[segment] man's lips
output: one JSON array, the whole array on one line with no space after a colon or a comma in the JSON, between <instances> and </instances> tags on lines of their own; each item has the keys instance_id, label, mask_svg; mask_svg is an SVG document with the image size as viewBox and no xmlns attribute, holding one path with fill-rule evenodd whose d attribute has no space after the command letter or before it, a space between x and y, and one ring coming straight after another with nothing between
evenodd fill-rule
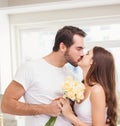
<instances>
[{"instance_id":1,"label":"man's lips","mask_svg":"<svg viewBox=\"0 0 120 126\"><path fill-rule=\"evenodd\" d=\"M82 55L78 60L78 63L83 57Z\"/></svg>"}]
</instances>

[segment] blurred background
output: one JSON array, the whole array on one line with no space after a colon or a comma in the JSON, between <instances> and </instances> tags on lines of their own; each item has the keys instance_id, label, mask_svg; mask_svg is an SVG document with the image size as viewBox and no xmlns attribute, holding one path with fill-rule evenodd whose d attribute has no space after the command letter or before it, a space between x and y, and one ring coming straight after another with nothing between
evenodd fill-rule
<instances>
[{"instance_id":1,"label":"blurred background","mask_svg":"<svg viewBox=\"0 0 120 126\"><path fill-rule=\"evenodd\" d=\"M85 39L85 52L94 46L100 46L104 47L109 50L113 53L115 59L116 69L117 91L118 101L120 106L120 47L120 0L0 0L0 100L6 88L12 79L15 73L18 66L27 61L41 57L47 54L52 51L52 47L54 42L54 38L56 33L58 29L66 25L71 25L76 26L83 29L87 33L87 37ZM3 114L0 110L0 126L25 126L24 121L25 123L25 118L21 116L14 116L7 114ZM75 74L78 79L82 79L81 73L80 69L72 67L70 64L65 65ZM118 111L119 115L118 126L120 125L120 109Z\"/></svg>"}]
</instances>

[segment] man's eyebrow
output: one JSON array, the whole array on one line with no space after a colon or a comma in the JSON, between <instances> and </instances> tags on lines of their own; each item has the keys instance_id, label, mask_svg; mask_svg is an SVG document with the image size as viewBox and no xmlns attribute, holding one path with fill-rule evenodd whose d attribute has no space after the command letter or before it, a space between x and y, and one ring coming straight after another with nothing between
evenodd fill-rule
<instances>
[{"instance_id":1,"label":"man's eyebrow","mask_svg":"<svg viewBox=\"0 0 120 126\"><path fill-rule=\"evenodd\" d=\"M84 47L80 46L76 48L82 49L86 48Z\"/></svg>"}]
</instances>

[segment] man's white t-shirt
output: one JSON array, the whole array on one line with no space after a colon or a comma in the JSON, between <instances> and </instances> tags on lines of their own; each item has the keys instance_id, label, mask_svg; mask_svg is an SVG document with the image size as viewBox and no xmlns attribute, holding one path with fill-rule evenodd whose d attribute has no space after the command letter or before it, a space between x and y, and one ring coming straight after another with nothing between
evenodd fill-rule
<instances>
[{"instance_id":1,"label":"man's white t-shirt","mask_svg":"<svg viewBox=\"0 0 120 126\"><path fill-rule=\"evenodd\" d=\"M58 68L60 67L56 67L48 63L43 59L38 59L40 60L32 61L28 62L19 67L14 78L14 80L20 83L24 88L26 92L25 93L24 98L26 103L33 104L47 104L51 103L52 100L63 95L62 86L66 77L71 74L64 68L66 67ZM49 120L50 116L42 114L41 115L27 116L26 117L26 126L45 126L45 123ZM62 116L58 116L56 122L55 121L55 126L72 126L72 124L66 119Z\"/></svg>"}]
</instances>

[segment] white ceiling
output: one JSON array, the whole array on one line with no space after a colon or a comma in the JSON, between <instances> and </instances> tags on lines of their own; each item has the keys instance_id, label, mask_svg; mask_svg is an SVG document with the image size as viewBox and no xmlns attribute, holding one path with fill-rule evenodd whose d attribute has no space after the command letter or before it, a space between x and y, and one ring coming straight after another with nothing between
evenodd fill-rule
<instances>
[{"instance_id":1,"label":"white ceiling","mask_svg":"<svg viewBox=\"0 0 120 126\"><path fill-rule=\"evenodd\" d=\"M5 2L3 1L8 1L8 6L14 6L27 5L36 4L49 3L53 2L53 3L57 2L55 3L71 3L74 4L72 3L77 4L79 3L80 6L80 3L82 7L83 6L94 5L92 6L97 5L102 5L106 4L104 5L109 4L120 4L120 0L0 0L0 1Z\"/></svg>"},{"instance_id":2,"label":"white ceiling","mask_svg":"<svg viewBox=\"0 0 120 126\"><path fill-rule=\"evenodd\" d=\"M10 1L12 2L16 2L16 6L12 6L6 7L0 9L0 12L9 13L7 14L19 13L32 12L45 11L54 10L69 9L76 8L93 7L97 6L114 5L120 5L120 0L13 0L9 0L10 3ZM27 1L29 4L24 4L24 1ZM19 5L20 3L18 1L21 1L21 4L22 4L24 5ZM34 3L30 4L31 1Z\"/></svg>"}]
</instances>

